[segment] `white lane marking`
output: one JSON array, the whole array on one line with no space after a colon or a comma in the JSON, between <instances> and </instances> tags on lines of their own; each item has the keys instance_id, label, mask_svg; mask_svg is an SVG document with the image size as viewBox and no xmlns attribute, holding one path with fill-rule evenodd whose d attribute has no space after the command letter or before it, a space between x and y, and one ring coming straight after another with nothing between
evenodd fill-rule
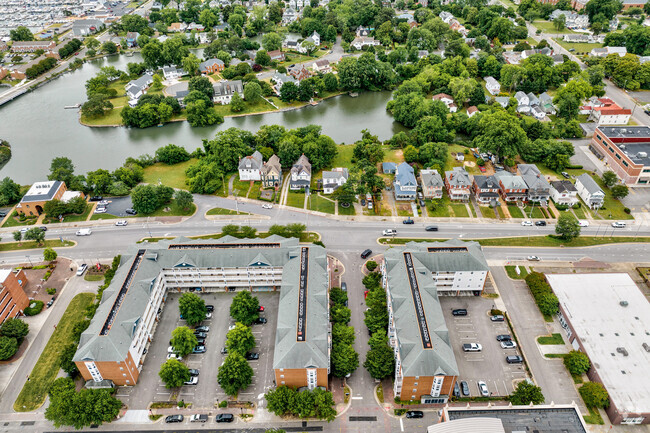
<instances>
[{"instance_id":1,"label":"white lane marking","mask_svg":"<svg viewBox=\"0 0 650 433\"><path fill-rule=\"evenodd\" d=\"M400 428L403 433L404 431L403 420L404 419L400 418Z\"/></svg>"},{"instance_id":2,"label":"white lane marking","mask_svg":"<svg viewBox=\"0 0 650 433\"><path fill-rule=\"evenodd\" d=\"M361 396L356 396L354 397L350 398L353 400L361 400L364 398Z\"/></svg>"}]
</instances>

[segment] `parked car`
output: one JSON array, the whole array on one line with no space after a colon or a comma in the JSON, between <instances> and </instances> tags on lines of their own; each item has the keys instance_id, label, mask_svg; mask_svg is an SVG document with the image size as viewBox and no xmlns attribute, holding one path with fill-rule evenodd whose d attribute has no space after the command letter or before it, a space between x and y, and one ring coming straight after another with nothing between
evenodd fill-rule
<instances>
[{"instance_id":1,"label":"parked car","mask_svg":"<svg viewBox=\"0 0 650 433\"><path fill-rule=\"evenodd\" d=\"M98 206L102 206L105 207L109 205L109 202L106 200L101 200L98 202Z\"/></svg>"},{"instance_id":2,"label":"parked car","mask_svg":"<svg viewBox=\"0 0 650 433\"><path fill-rule=\"evenodd\" d=\"M258 312L259 310L259 312L263 312L265 311L265 307L263 306L259 306Z\"/></svg>"},{"instance_id":3,"label":"parked car","mask_svg":"<svg viewBox=\"0 0 650 433\"><path fill-rule=\"evenodd\" d=\"M366 259L368 257L372 254L372 250L368 249L366 249L361 253L361 257L362 259Z\"/></svg>"},{"instance_id":4,"label":"parked car","mask_svg":"<svg viewBox=\"0 0 650 433\"><path fill-rule=\"evenodd\" d=\"M190 422L199 422L204 423L208 421L208 415L204 414L195 414L190 416Z\"/></svg>"},{"instance_id":5,"label":"parked car","mask_svg":"<svg viewBox=\"0 0 650 433\"><path fill-rule=\"evenodd\" d=\"M92 196L90 199L90 201L99 201L103 200L103 197L101 196Z\"/></svg>"},{"instance_id":6,"label":"parked car","mask_svg":"<svg viewBox=\"0 0 650 433\"><path fill-rule=\"evenodd\" d=\"M201 338L197 337L197 345L205 345L206 338L205 340L205 338Z\"/></svg>"},{"instance_id":7,"label":"parked car","mask_svg":"<svg viewBox=\"0 0 650 433\"><path fill-rule=\"evenodd\" d=\"M206 321L207 319L211 319L212 318L212 314L211 312L207 312L205 317Z\"/></svg>"},{"instance_id":8,"label":"parked car","mask_svg":"<svg viewBox=\"0 0 650 433\"><path fill-rule=\"evenodd\" d=\"M540 220L541 221L536 221L535 224L537 226L545 226L547 225L546 221Z\"/></svg>"},{"instance_id":9,"label":"parked car","mask_svg":"<svg viewBox=\"0 0 650 433\"><path fill-rule=\"evenodd\" d=\"M209 312L213 312L214 310L214 305L209 304L207 305L206 306L206 311Z\"/></svg>"},{"instance_id":10,"label":"parked car","mask_svg":"<svg viewBox=\"0 0 650 433\"><path fill-rule=\"evenodd\" d=\"M192 351L193 354L198 354L205 353L206 351L206 347L203 345L198 345L194 347Z\"/></svg>"},{"instance_id":11,"label":"parked car","mask_svg":"<svg viewBox=\"0 0 650 433\"><path fill-rule=\"evenodd\" d=\"M222 413L215 416L215 422L220 423L225 422L229 422L227 423L233 422L234 418L233 414L227 413Z\"/></svg>"},{"instance_id":12,"label":"parked car","mask_svg":"<svg viewBox=\"0 0 650 433\"><path fill-rule=\"evenodd\" d=\"M421 411L407 411L406 414L406 418L422 418L424 417L424 413Z\"/></svg>"},{"instance_id":13,"label":"parked car","mask_svg":"<svg viewBox=\"0 0 650 433\"><path fill-rule=\"evenodd\" d=\"M408 219L403 220L403 224L414 224L414 220L410 218L406 218Z\"/></svg>"},{"instance_id":14,"label":"parked car","mask_svg":"<svg viewBox=\"0 0 650 433\"><path fill-rule=\"evenodd\" d=\"M228 352L227 348L225 347L223 347L220 352L221 354L226 355Z\"/></svg>"},{"instance_id":15,"label":"parked car","mask_svg":"<svg viewBox=\"0 0 650 433\"><path fill-rule=\"evenodd\" d=\"M271 209L274 207L270 204L264 204L262 205L263 209Z\"/></svg>"},{"instance_id":16,"label":"parked car","mask_svg":"<svg viewBox=\"0 0 650 433\"><path fill-rule=\"evenodd\" d=\"M428 226L424 229L427 231L438 231L438 227L436 226Z\"/></svg>"},{"instance_id":17,"label":"parked car","mask_svg":"<svg viewBox=\"0 0 650 433\"><path fill-rule=\"evenodd\" d=\"M53 304L56 298L54 295L47 303L46 306L46 308L50 308Z\"/></svg>"},{"instance_id":18,"label":"parked car","mask_svg":"<svg viewBox=\"0 0 650 433\"><path fill-rule=\"evenodd\" d=\"M196 376L191 376L190 380L184 382L184 385L197 385L198 383L198 377Z\"/></svg>"},{"instance_id":19,"label":"parked car","mask_svg":"<svg viewBox=\"0 0 650 433\"><path fill-rule=\"evenodd\" d=\"M371 210L373 209L373 203L372 201L368 201L368 209Z\"/></svg>"},{"instance_id":20,"label":"parked car","mask_svg":"<svg viewBox=\"0 0 650 433\"><path fill-rule=\"evenodd\" d=\"M236 326L237 325L233 324L228 327L228 331L230 331L236 328Z\"/></svg>"},{"instance_id":21,"label":"parked car","mask_svg":"<svg viewBox=\"0 0 650 433\"><path fill-rule=\"evenodd\" d=\"M585 220L579 220L578 223L579 226L582 227L589 227L589 222Z\"/></svg>"},{"instance_id":22,"label":"parked car","mask_svg":"<svg viewBox=\"0 0 650 433\"><path fill-rule=\"evenodd\" d=\"M394 229L386 229L382 231L384 237L385 236L393 236L397 235L397 231Z\"/></svg>"},{"instance_id":23,"label":"parked car","mask_svg":"<svg viewBox=\"0 0 650 433\"><path fill-rule=\"evenodd\" d=\"M526 221L522 221L521 224L523 226L533 226L533 222L529 220L524 220Z\"/></svg>"},{"instance_id":24,"label":"parked car","mask_svg":"<svg viewBox=\"0 0 650 433\"><path fill-rule=\"evenodd\" d=\"M523 362L523 358L521 356L517 355L509 355L511 356L506 356L506 362L510 364L519 364Z\"/></svg>"},{"instance_id":25,"label":"parked car","mask_svg":"<svg viewBox=\"0 0 650 433\"><path fill-rule=\"evenodd\" d=\"M419 203L421 207L425 207L426 205L426 203L424 199L420 199L419 202Z\"/></svg>"},{"instance_id":26,"label":"parked car","mask_svg":"<svg viewBox=\"0 0 650 433\"><path fill-rule=\"evenodd\" d=\"M347 284L344 282L342 282L341 285L341 290L345 292L347 292Z\"/></svg>"},{"instance_id":27,"label":"parked car","mask_svg":"<svg viewBox=\"0 0 650 433\"><path fill-rule=\"evenodd\" d=\"M97 207L94 212L96 214L106 213L106 211L107 211L105 207Z\"/></svg>"},{"instance_id":28,"label":"parked car","mask_svg":"<svg viewBox=\"0 0 650 433\"><path fill-rule=\"evenodd\" d=\"M44 230L44 232L48 230L49 229L45 226L41 226L39 227L43 232Z\"/></svg>"},{"instance_id":29,"label":"parked car","mask_svg":"<svg viewBox=\"0 0 650 433\"><path fill-rule=\"evenodd\" d=\"M175 353L175 350L173 346L171 344L169 347L168 345L168 349L167 353Z\"/></svg>"},{"instance_id":30,"label":"parked car","mask_svg":"<svg viewBox=\"0 0 650 433\"><path fill-rule=\"evenodd\" d=\"M540 261L541 259L540 257L536 256L527 256L527 260L532 261Z\"/></svg>"},{"instance_id":31,"label":"parked car","mask_svg":"<svg viewBox=\"0 0 650 433\"><path fill-rule=\"evenodd\" d=\"M175 353L169 353L166 358L167 360L172 359L177 359L178 361L182 361L183 358L179 356Z\"/></svg>"},{"instance_id":32,"label":"parked car","mask_svg":"<svg viewBox=\"0 0 650 433\"><path fill-rule=\"evenodd\" d=\"M503 349L512 349L517 347L517 345L514 341L510 340L508 341L502 341L500 344Z\"/></svg>"},{"instance_id":33,"label":"parked car","mask_svg":"<svg viewBox=\"0 0 650 433\"><path fill-rule=\"evenodd\" d=\"M490 317L490 320L494 322L501 322L505 321L505 319L503 315L494 315Z\"/></svg>"},{"instance_id":34,"label":"parked car","mask_svg":"<svg viewBox=\"0 0 650 433\"><path fill-rule=\"evenodd\" d=\"M26 227L23 228L21 228L20 231L23 235L24 234L30 229Z\"/></svg>"},{"instance_id":35,"label":"parked car","mask_svg":"<svg viewBox=\"0 0 650 433\"><path fill-rule=\"evenodd\" d=\"M566 178L566 179L570 179L571 177L567 172L563 171L562 173L561 171L562 176Z\"/></svg>"},{"instance_id":36,"label":"parked car","mask_svg":"<svg viewBox=\"0 0 650 433\"><path fill-rule=\"evenodd\" d=\"M87 269L88 267L88 265L84 263L78 267L76 274L78 276L82 276Z\"/></svg>"},{"instance_id":37,"label":"parked car","mask_svg":"<svg viewBox=\"0 0 650 433\"><path fill-rule=\"evenodd\" d=\"M463 350L466 352L478 352L482 350L482 345L478 343L465 343L467 344L463 344Z\"/></svg>"},{"instance_id":38,"label":"parked car","mask_svg":"<svg viewBox=\"0 0 650 433\"><path fill-rule=\"evenodd\" d=\"M195 331L194 334L197 338L203 338L203 339L207 338L207 333L203 332L199 332Z\"/></svg>"},{"instance_id":39,"label":"parked car","mask_svg":"<svg viewBox=\"0 0 650 433\"><path fill-rule=\"evenodd\" d=\"M615 228L624 228L626 227L626 223L625 222L617 221L618 222L614 222L610 225Z\"/></svg>"},{"instance_id":40,"label":"parked car","mask_svg":"<svg viewBox=\"0 0 650 433\"><path fill-rule=\"evenodd\" d=\"M464 316L468 315L468 313L466 309L453 309L452 311L452 315L455 316Z\"/></svg>"},{"instance_id":41,"label":"parked car","mask_svg":"<svg viewBox=\"0 0 650 433\"><path fill-rule=\"evenodd\" d=\"M510 335L506 334L500 334L502 335L497 335L496 340L499 341L511 341L512 339Z\"/></svg>"},{"instance_id":42,"label":"parked car","mask_svg":"<svg viewBox=\"0 0 650 433\"><path fill-rule=\"evenodd\" d=\"M363 197L360 201L360 203L363 207L364 206L366 205L366 201Z\"/></svg>"},{"instance_id":43,"label":"parked car","mask_svg":"<svg viewBox=\"0 0 650 433\"><path fill-rule=\"evenodd\" d=\"M4 217L8 214L7 213L6 211L0 211L0 217Z\"/></svg>"},{"instance_id":44,"label":"parked car","mask_svg":"<svg viewBox=\"0 0 650 433\"><path fill-rule=\"evenodd\" d=\"M252 353L250 352L245 355L246 360L258 360L259 358L259 353Z\"/></svg>"},{"instance_id":45,"label":"parked car","mask_svg":"<svg viewBox=\"0 0 650 433\"><path fill-rule=\"evenodd\" d=\"M129 223L125 220L120 220L116 221L115 225L118 226L127 226L128 224Z\"/></svg>"},{"instance_id":46,"label":"parked car","mask_svg":"<svg viewBox=\"0 0 650 433\"><path fill-rule=\"evenodd\" d=\"M195 328L195 332L209 332L210 329L209 326L201 325L203 326L198 326Z\"/></svg>"},{"instance_id":47,"label":"parked car","mask_svg":"<svg viewBox=\"0 0 650 433\"><path fill-rule=\"evenodd\" d=\"M252 323L257 324L265 324L267 323L267 319L263 317L259 317Z\"/></svg>"},{"instance_id":48,"label":"parked car","mask_svg":"<svg viewBox=\"0 0 650 433\"><path fill-rule=\"evenodd\" d=\"M178 423L183 422L184 418L183 415L170 415L165 418L165 422L168 423Z\"/></svg>"},{"instance_id":49,"label":"parked car","mask_svg":"<svg viewBox=\"0 0 650 433\"><path fill-rule=\"evenodd\" d=\"M133 215L137 215L137 211L135 209L131 208L127 208L125 211L126 214Z\"/></svg>"},{"instance_id":50,"label":"parked car","mask_svg":"<svg viewBox=\"0 0 650 433\"><path fill-rule=\"evenodd\" d=\"M479 391L482 396L486 397L490 395L489 392L488 388L485 382L483 381L478 381L478 383L477 383Z\"/></svg>"},{"instance_id":51,"label":"parked car","mask_svg":"<svg viewBox=\"0 0 650 433\"><path fill-rule=\"evenodd\" d=\"M188 370L191 376L199 376L199 370L197 369L190 369Z\"/></svg>"},{"instance_id":52,"label":"parked car","mask_svg":"<svg viewBox=\"0 0 650 433\"><path fill-rule=\"evenodd\" d=\"M461 391L463 396L469 396L470 394L469 387L466 381L461 381L460 383Z\"/></svg>"}]
</instances>

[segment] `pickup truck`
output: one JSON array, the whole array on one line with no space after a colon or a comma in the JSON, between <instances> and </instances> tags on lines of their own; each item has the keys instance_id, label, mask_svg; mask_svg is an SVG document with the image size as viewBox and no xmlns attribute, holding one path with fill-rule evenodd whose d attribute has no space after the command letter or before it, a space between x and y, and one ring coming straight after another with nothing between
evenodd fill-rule
<instances>
[{"instance_id":1,"label":"pickup truck","mask_svg":"<svg viewBox=\"0 0 650 433\"><path fill-rule=\"evenodd\" d=\"M397 234L397 231L393 229L385 229L387 230L383 230L383 236L393 236Z\"/></svg>"},{"instance_id":2,"label":"pickup truck","mask_svg":"<svg viewBox=\"0 0 650 433\"><path fill-rule=\"evenodd\" d=\"M470 343L468 344L463 344L463 350L466 352L478 352L482 350L482 348L481 344L477 343Z\"/></svg>"}]
</instances>

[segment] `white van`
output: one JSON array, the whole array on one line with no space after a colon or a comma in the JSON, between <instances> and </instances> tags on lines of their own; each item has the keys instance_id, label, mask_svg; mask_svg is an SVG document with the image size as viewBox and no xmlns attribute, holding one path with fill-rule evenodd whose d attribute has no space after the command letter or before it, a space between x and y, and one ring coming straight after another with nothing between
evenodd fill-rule
<instances>
[{"instance_id":1,"label":"white van","mask_svg":"<svg viewBox=\"0 0 650 433\"><path fill-rule=\"evenodd\" d=\"M397 235L397 231L393 229L385 229L387 230L383 230L383 235L386 236L390 236Z\"/></svg>"},{"instance_id":2,"label":"white van","mask_svg":"<svg viewBox=\"0 0 650 433\"><path fill-rule=\"evenodd\" d=\"M589 226L589 222L585 220L579 220L578 223L579 226L582 227L587 227Z\"/></svg>"},{"instance_id":3,"label":"white van","mask_svg":"<svg viewBox=\"0 0 650 433\"><path fill-rule=\"evenodd\" d=\"M80 229L76 232L76 236L87 236L91 235L92 232L91 229Z\"/></svg>"}]
</instances>

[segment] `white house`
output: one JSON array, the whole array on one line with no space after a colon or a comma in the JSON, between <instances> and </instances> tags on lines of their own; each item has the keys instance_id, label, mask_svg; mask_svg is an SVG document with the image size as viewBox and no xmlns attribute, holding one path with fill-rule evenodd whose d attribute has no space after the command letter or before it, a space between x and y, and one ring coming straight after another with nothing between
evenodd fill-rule
<instances>
[{"instance_id":1,"label":"white house","mask_svg":"<svg viewBox=\"0 0 650 433\"><path fill-rule=\"evenodd\" d=\"M153 75L146 74L141 77L135 80L130 81L125 87L126 94L133 101L138 101L139 97L143 95L148 87L153 83Z\"/></svg>"},{"instance_id":2,"label":"white house","mask_svg":"<svg viewBox=\"0 0 650 433\"><path fill-rule=\"evenodd\" d=\"M330 62L326 59L322 59L315 61L312 65L312 71L315 73L321 73L325 74L331 72L331 66Z\"/></svg>"},{"instance_id":3,"label":"white house","mask_svg":"<svg viewBox=\"0 0 650 433\"><path fill-rule=\"evenodd\" d=\"M514 97L517 101L519 106L524 105L530 105L530 101L528 97L528 95L521 91L519 91L515 93Z\"/></svg>"},{"instance_id":4,"label":"white house","mask_svg":"<svg viewBox=\"0 0 650 433\"><path fill-rule=\"evenodd\" d=\"M239 173L239 177L241 181L257 181L261 180L261 173L260 171L263 165L263 156L259 151L255 151L253 154L240 159L238 169Z\"/></svg>"},{"instance_id":5,"label":"white house","mask_svg":"<svg viewBox=\"0 0 650 433\"><path fill-rule=\"evenodd\" d=\"M500 91L500 84L495 78L491 76L486 76L488 77L484 77L484 79L486 83L486 88L491 95L497 95Z\"/></svg>"},{"instance_id":6,"label":"white house","mask_svg":"<svg viewBox=\"0 0 650 433\"><path fill-rule=\"evenodd\" d=\"M432 98L434 100L439 100L443 102L447 107L451 113L453 113L457 111L457 107L453 99L450 95L443 93L438 93L440 94L433 95Z\"/></svg>"},{"instance_id":7,"label":"white house","mask_svg":"<svg viewBox=\"0 0 650 433\"><path fill-rule=\"evenodd\" d=\"M355 49L360 50L365 46L376 46L380 45L380 41L376 40L372 37L368 37L358 36L353 40L351 44Z\"/></svg>"},{"instance_id":8,"label":"white house","mask_svg":"<svg viewBox=\"0 0 650 433\"><path fill-rule=\"evenodd\" d=\"M339 187L346 183L349 177L348 168L337 167L330 171L323 171L322 174L323 186L324 194L331 194Z\"/></svg>"},{"instance_id":9,"label":"white house","mask_svg":"<svg viewBox=\"0 0 650 433\"><path fill-rule=\"evenodd\" d=\"M310 185L311 179L311 164L306 156L303 154L292 167L290 171L290 189L295 190L304 189Z\"/></svg>"},{"instance_id":10,"label":"white house","mask_svg":"<svg viewBox=\"0 0 650 433\"><path fill-rule=\"evenodd\" d=\"M186 74L184 70L180 68L178 68L174 66L166 66L168 67L163 67L163 73L164 77L166 80L173 79L177 79L181 77Z\"/></svg>"},{"instance_id":11,"label":"white house","mask_svg":"<svg viewBox=\"0 0 650 433\"><path fill-rule=\"evenodd\" d=\"M577 190L573 183L567 180L560 180L551 182L550 195L552 199L556 204L573 206L574 204L578 203Z\"/></svg>"},{"instance_id":12,"label":"white house","mask_svg":"<svg viewBox=\"0 0 650 433\"><path fill-rule=\"evenodd\" d=\"M575 185L578 194L590 209L598 209L603 206L605 194L592 177L585 173L577 177Z\"/></svg>"},{"instance_id":13,"label":"white house","mask_svg":"<svg viewBox=\"0 0 650 433\"><path fill-rule=\"evenodd\" d=\"M608 56L610 54L616 54L620 57L624 57L627 53L626 47L610 47L608 46L603 48L595 48L590 51L591 56L604 57Z\"/></svg>"},{"instance_id":14,"label":"white house","mask_svg":"<svg viewBox=\"0 0 650 433\"><path fill-rule=\"evenodd\" d=\"M627 125L632 114L632 110L618 107L598 107L593 109L591 113L590 119L596 122L600 125Z\"/></svg>"},{"instance_id":15,"label":"white house","mask_svg":"<svg viewBox=\"0 0 650 433\"><path fill-rule=\"evenodd\" d=\"M243 85L241 80L230 81L223 80L213 84L214 91L213 102L220 104L229 104L231 101L234 94L237 93L243 98Z\"/></svg>"}]
</instances>

